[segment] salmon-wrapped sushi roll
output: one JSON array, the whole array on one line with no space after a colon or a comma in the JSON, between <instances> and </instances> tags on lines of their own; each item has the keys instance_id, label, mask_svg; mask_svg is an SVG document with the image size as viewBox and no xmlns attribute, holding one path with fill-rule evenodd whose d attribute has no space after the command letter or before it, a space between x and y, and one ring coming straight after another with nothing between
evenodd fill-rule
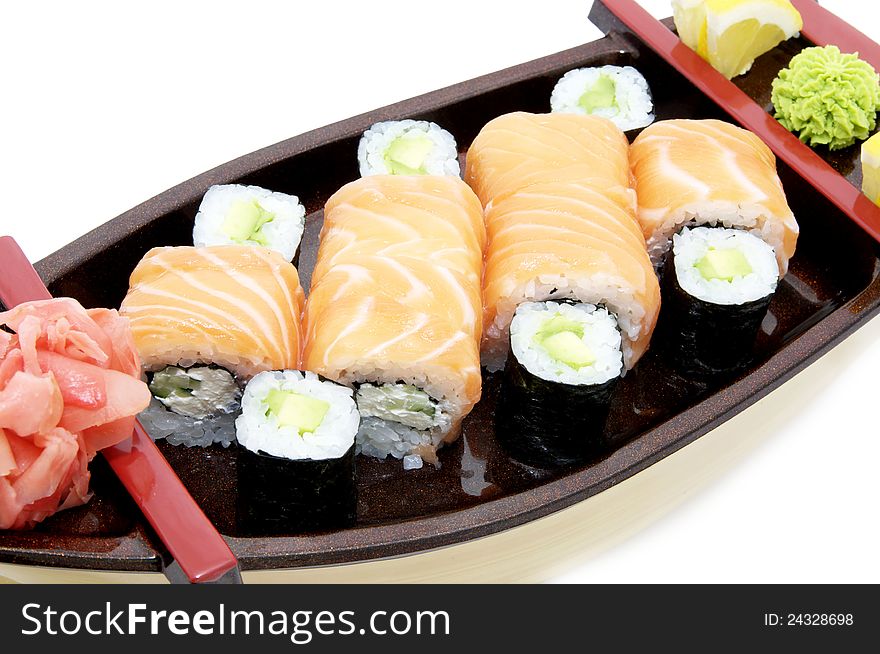
<instances>
[{"instance_id":1,"label":"salmon-wrapped sushi roll","mask_svg":"<svg viewBox=\"0 0 880 654\"><path fill-rule=\"evenodd\" d=\"M375 175L348 184L332 196L326 204L318 254L305 314L304 368L353 387L362 422L356 444L361 453L383 458L390 454L403 459L405 467L420 467L422 458L435 463L437 447L458 437L461 422L480 397L479 344L481 329L480 284L485 233L479 200L460 179L450 176L393 176Z\"/></svg>"},{"instance_id":2,"label":"salmon-wrapped sushi roll","mask_svg":"<svg viewBox=\"0 0 880 654\"><path fill-rule=\"evenodd\" d=\"M514 112L495 118L484 126L469 148L466 161L465 180L474 190L487 209L496 199L536 183L555 182L572 182L600 189L604 195L628 210L634 210L636 199L632 188L627 149L628 143L624 133L607 118L570 114L537 114Z\"/></svg>"},{"instance_id":3,"label":"salmon-wrapped sushi roll","mask_svg":"<svg viewBox=\"0 0 880 654\"><path fill-rule=\"evenodd\" d=\"M142 419L154 438L168 435L173 444L202 445L218 442L228 445L235 437L231 416L238 411L243 383L261 371L299 368L302 341L300 321L305 297L295 267L280 254L267 248L247 245L226 245L203 247L160 247L150 250L134 269L120 312L130 320L135 346L147 372L154 400ZM192 420L172 422L169 412ZM185 425L189 433L183 437L180 425ZM196 421L200 429L193 429L192 419Z\"/></svg>"},{"instance_id":4,"label":"salmon-wrapped sushi roll","mask_svg":"<svg viewBox=\"0 0 880 654\"><path fill-rule=\"evenodd\" d=\"M150 370L183 361L218 364L248 379L260 371L298 367L301 347L300 320L304 296L295 267L273 251L266 248L230 245L203 247L161 247L150 250L134 269L130 279L130 289L121 306L121 313L129 318L136 347L146 368Z\"/></svg>"},{"instance_id":5,"label":"salmon-wrapped sushi roll","mask_svg":"<svg viewBox=\"0 0 880 654\"><path fill-rule=\"evenodd\" d=\"M685 226L709 225L747 230L774 248L780 277L785 274L789 260L794 253L799 230L796 220L788 204L776 170L775 157L768 147L753 133L724 121L675 119L657 122L643 130L630 147L630 160L638 198L638 216L652 258L657 264L670 246L672 235Z\"/></svg>"},{"instance_id":6,"label":"salmon-wrapped sushi roll","mask_svg":"<svg viewBox=\"0 0 880 654\"><path fill-rule=\"evenodd\" d=\"M627 141L622 131L605 117L562 114L532 114L517 112L491 120L477 136L467 154L466 178L484 202L488 241L483 287L484 309L483 361L491 371L502 368L508 352L508 329L517 306L522 302L566 299L606 306L617 318L624 364L629 370L646 349L659 311L659 290L635 216L635 195L631 185Z\"/></svg>"},{"instance_id":7,"label":"salmon-wrapped sushi roll","mask_svg":"<svg viewBox=\"0 0 880 654\"><path fill-rule=\"evenodd\" d=\"M634 216L591 186L569 183L535 184L494 203L485 215L489 244L487 249L484 279L484 361L490 370L502 368L508 349L508 328L517 306L522 302L568 299L604 306L615 315L621 336L621 349L626 370L631 368L648 347L660 306L659 285Z\"/></svg>"}]
</instances>

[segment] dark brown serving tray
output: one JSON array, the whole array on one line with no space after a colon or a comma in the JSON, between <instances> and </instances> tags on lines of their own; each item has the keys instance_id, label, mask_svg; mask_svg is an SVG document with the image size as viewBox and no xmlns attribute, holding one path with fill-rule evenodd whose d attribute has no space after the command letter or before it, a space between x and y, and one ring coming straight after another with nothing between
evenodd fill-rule
<instances>
[{"instance_id":1,"label":"dark brown serving tray","mask_svg":"<svg viewBox=\"0 0 880 654\"><path fill-rule=\"evenodd\" d=\"M589 465L550 474L517 465L500 450L494 438L493 415L499 383L494 375L484 375L483 398L464 424L463 437L441 453L442 467L404 472L400 462L358 459L360 501L356 527L335 532L292 536L252 537L240 529L235 516L236 472L233 450L173 447L161 442L162 451L230 545L245 570L325 565L412 553L488 535L557 511L614 485L696 439L768 393L838 343L880 310L880 247L801 178L781 163L778 171L802 230L797 252L775 296L755 346L755 363L736 379L700 382L681 376L658 357L659 341L622 382L614 398L606 434L613 451ZM356 147L361 133L375 121L406 118L434 120L453 132L464 152L483 124L510 110L547 111L549 94L559 76L576 66L633 64L646 76L653 91L657 117L724 118L726 114L633 37L613 33L601 40L371 112L285 141L240 158L183 183L116 218L36 264L53 295L72 295L88 306L119 306L134 265L151 246L190 244L192 222L202 195L212 183L248 183L298 195L309 211L299 267L306 289L315 259L324 201L340 186L357 177ZM168 555L100 458L94 464L94 499L87 506L59 513L30 532L0 531L0 562L111 570L160 571ZM760 102L766 102L769 81L806 42L793 39L762 58L737 84ZM829 155L837 169L857 183L856 148Z\"/></svg>"}]
</instances>

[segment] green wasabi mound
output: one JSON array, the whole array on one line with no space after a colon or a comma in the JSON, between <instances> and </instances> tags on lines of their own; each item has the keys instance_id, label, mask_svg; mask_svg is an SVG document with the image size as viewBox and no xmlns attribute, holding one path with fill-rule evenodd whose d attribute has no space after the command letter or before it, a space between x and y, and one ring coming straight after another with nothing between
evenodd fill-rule
<instances>
[{"instance_id":1,"label":"green wasabi mound","mask_svg":"<svg viewBox=\"0 0 880 654\"><path fill-rule=\"evenodd\" d=\"M771 100L775 110L775 118L790 131L798 134L800 140L812 146L827 145L832 151L852 145L857 140L865 140L876 125L876 113L880 105L880 77L871 65L852 54L842 54L837 47L830 45L823 47L810 47L793 57L788 68L782 69L772 84Z\"/></svg>"}]
</instances>

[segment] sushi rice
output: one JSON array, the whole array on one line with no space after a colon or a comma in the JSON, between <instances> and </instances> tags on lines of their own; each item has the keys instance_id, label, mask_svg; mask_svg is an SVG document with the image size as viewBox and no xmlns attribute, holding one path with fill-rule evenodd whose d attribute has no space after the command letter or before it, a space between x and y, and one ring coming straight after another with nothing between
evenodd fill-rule
<instances>
[{"instance_id":1,"label":"sushi rice","mask_svg":"<svg viewBox=\"0 0 880 654\"><path fill-rule=\"evenodd\" d=\"M238 414L238 407L230 412L221 412L199 419L181 415L170 410L154 396L151 400L150 405L139 414L138 419L153 441L164 439L171 445L182 445L188 447L207 447L217 443L226 448L236 441L235 432L235 421Z\"/></svg>"},{"instance_id":2,"label":"sushi rice","mask_svg":"<svg viewBox=\"0 0 880 654\"><path fill-rule=\"evenodd\" d=\"M377 122L365 132L359 143L358 156L361 176L393 174L419 174L460 176L457 147L454 136L433 122L408 120Z\"/></svg>"},{"instance_id":3,"label":"sushi rice","mask_svg":"<svg viewBox=\"0 0 880 654\"><path fill-rule=\"evenodd\" d=\"M196 247L239 244L263 246L279 252L288 262L293 260L300 243L304 229L305 209L296 196L271 191L255 186L233 185L214 185L209 188L202 201L195 219L193 241Z\"/></svg>"},{"instance_id":4,"label":"sushi rice","mask_svg":"<svg viewBox=\"0 0 880 654\"><path fill-rule=\"evenodd\" d=\"M574 69L568 72L558 81L551 94L551 113L570 113L601 116L609 119L624 131L645 127L654 121L653 104L647 81L636 69L630 66L622 67L607 65L603 67Z\"/></svg>"},{"instance_id":5,"label":"sushi rice","mask_svg":"<svg viewBox=\"0 0 880 654\"><path fill-rule=\"evenodd\" d=\"M686 227L673 236L673 251L676 277L681 288L690 295L704 301L724 305L742 304L764 298L775 291L778 277L778 268L774 249L758 237L744 230L719 227L698 227L690 229ZM697 265L710 250L738 250L745 258L752 272L731 279L705 278L698 269Z\"/></svg>"},{"instance_id":6,"label":"sushi rice","mask_svg":"<svg viewBox=\"0 0 880 654\"><path fill-rule=\"evenodd\" d=\"M352 448L359 424L359 416L353 397L353 391L330 381L322 381L315 373L292 370L262 372L248 382L242 398L242 412L236 421L236 433L238 442L252 452L261 452L274 456L292 460L319 460L340 458ZM314 431L300 432L294 425L281 425L270 409L268 400L272 390L298 394L328 404L327 410Z\"/></svg>"}]
</instances>

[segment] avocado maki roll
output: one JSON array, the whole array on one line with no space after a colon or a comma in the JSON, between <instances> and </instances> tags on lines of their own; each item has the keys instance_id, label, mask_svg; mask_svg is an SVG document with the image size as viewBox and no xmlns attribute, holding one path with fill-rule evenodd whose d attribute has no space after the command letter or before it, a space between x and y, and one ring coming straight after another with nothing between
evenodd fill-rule
<instances>
[{"instance_id":1,"label":"avocado maki roll","mask_svg":"<svg viewBox=\"0 0 880 654\"><path fill-rule=\"evenodd\" d=\"M755 339L776 288L779 272L774 249L760 238L744 230L719 227L685 228L673 237L673 246L663 266L663 309L660 328L667 356L676 368L683 373L704 376L736 372L747 366L751 359Z\"/></svg>"},{"instance_id":2,"label":"avocado maki roll","mask_svg":"<svg viewBox=\"0 0 880 654\"><path fill-rule=\"evenodd\" d=\"M551 109L553 113L569 113L600 116L609 119L622 130L626 131L645 127L654 121L652 97L647 82L642 74L632 66L607 66L580 68L569 71L558 81L551 94Z\"/></svg>"},{"instance_id":3,"label":"avocado maki roll","mask_svg":"<svg viewBox=\"0 0 880 654\"><path fill-rule=\"evenodd\" d=\"M260 187L230 184L211 186L203 198L194 222L193 241L196 247L223 245L249 245L266 247L278 252L289 262L294 260L303 234L305 222L305 209L296 196L270 191Z\"/></svg>"},{"instance_id":4,"label":"avocado maki roll","mask_svg":"<svg viewBox=\"0 0 880 654\"><path fill-rule=\"evenodd\" d=\"M263 372L257 375L246 386L242 400L242 414L236 421L236 435L240 445L238 465L240 522L246 531L256 534L290 534L339 528L353 524L356 517L355 448L354 443L359 424L359 415L350 389L307 372L287 370Z\"/></svg>"},{"instance_id":5,"label":"avocado maki roll","mask_svg":"<svg viewBox=\"0 0 880 654\"><path fill-rule=\"evenodd\" d=\"M380 175L460 175L457 146L453 135L433 122L409 120L377 122L366 131L359 142L358 155L361 176Z\"/></svg>"},{"instance_id":6,"label":"avocado maki roll","mask_svg":"<svg viewBox=\"0 0 880 654\"><path fill-rule=\"evenodd\" d=\"M585 462L601 452L604 446L603 432L609 409L612 392L624 368L620 332L616 317L605 308L591 304L547 301L524 303L517 307L510 328L510 355L507 359L496 418L498 436L504 448L515 458L531 466L546 468Z\"/></svg>"}]
</instances>

